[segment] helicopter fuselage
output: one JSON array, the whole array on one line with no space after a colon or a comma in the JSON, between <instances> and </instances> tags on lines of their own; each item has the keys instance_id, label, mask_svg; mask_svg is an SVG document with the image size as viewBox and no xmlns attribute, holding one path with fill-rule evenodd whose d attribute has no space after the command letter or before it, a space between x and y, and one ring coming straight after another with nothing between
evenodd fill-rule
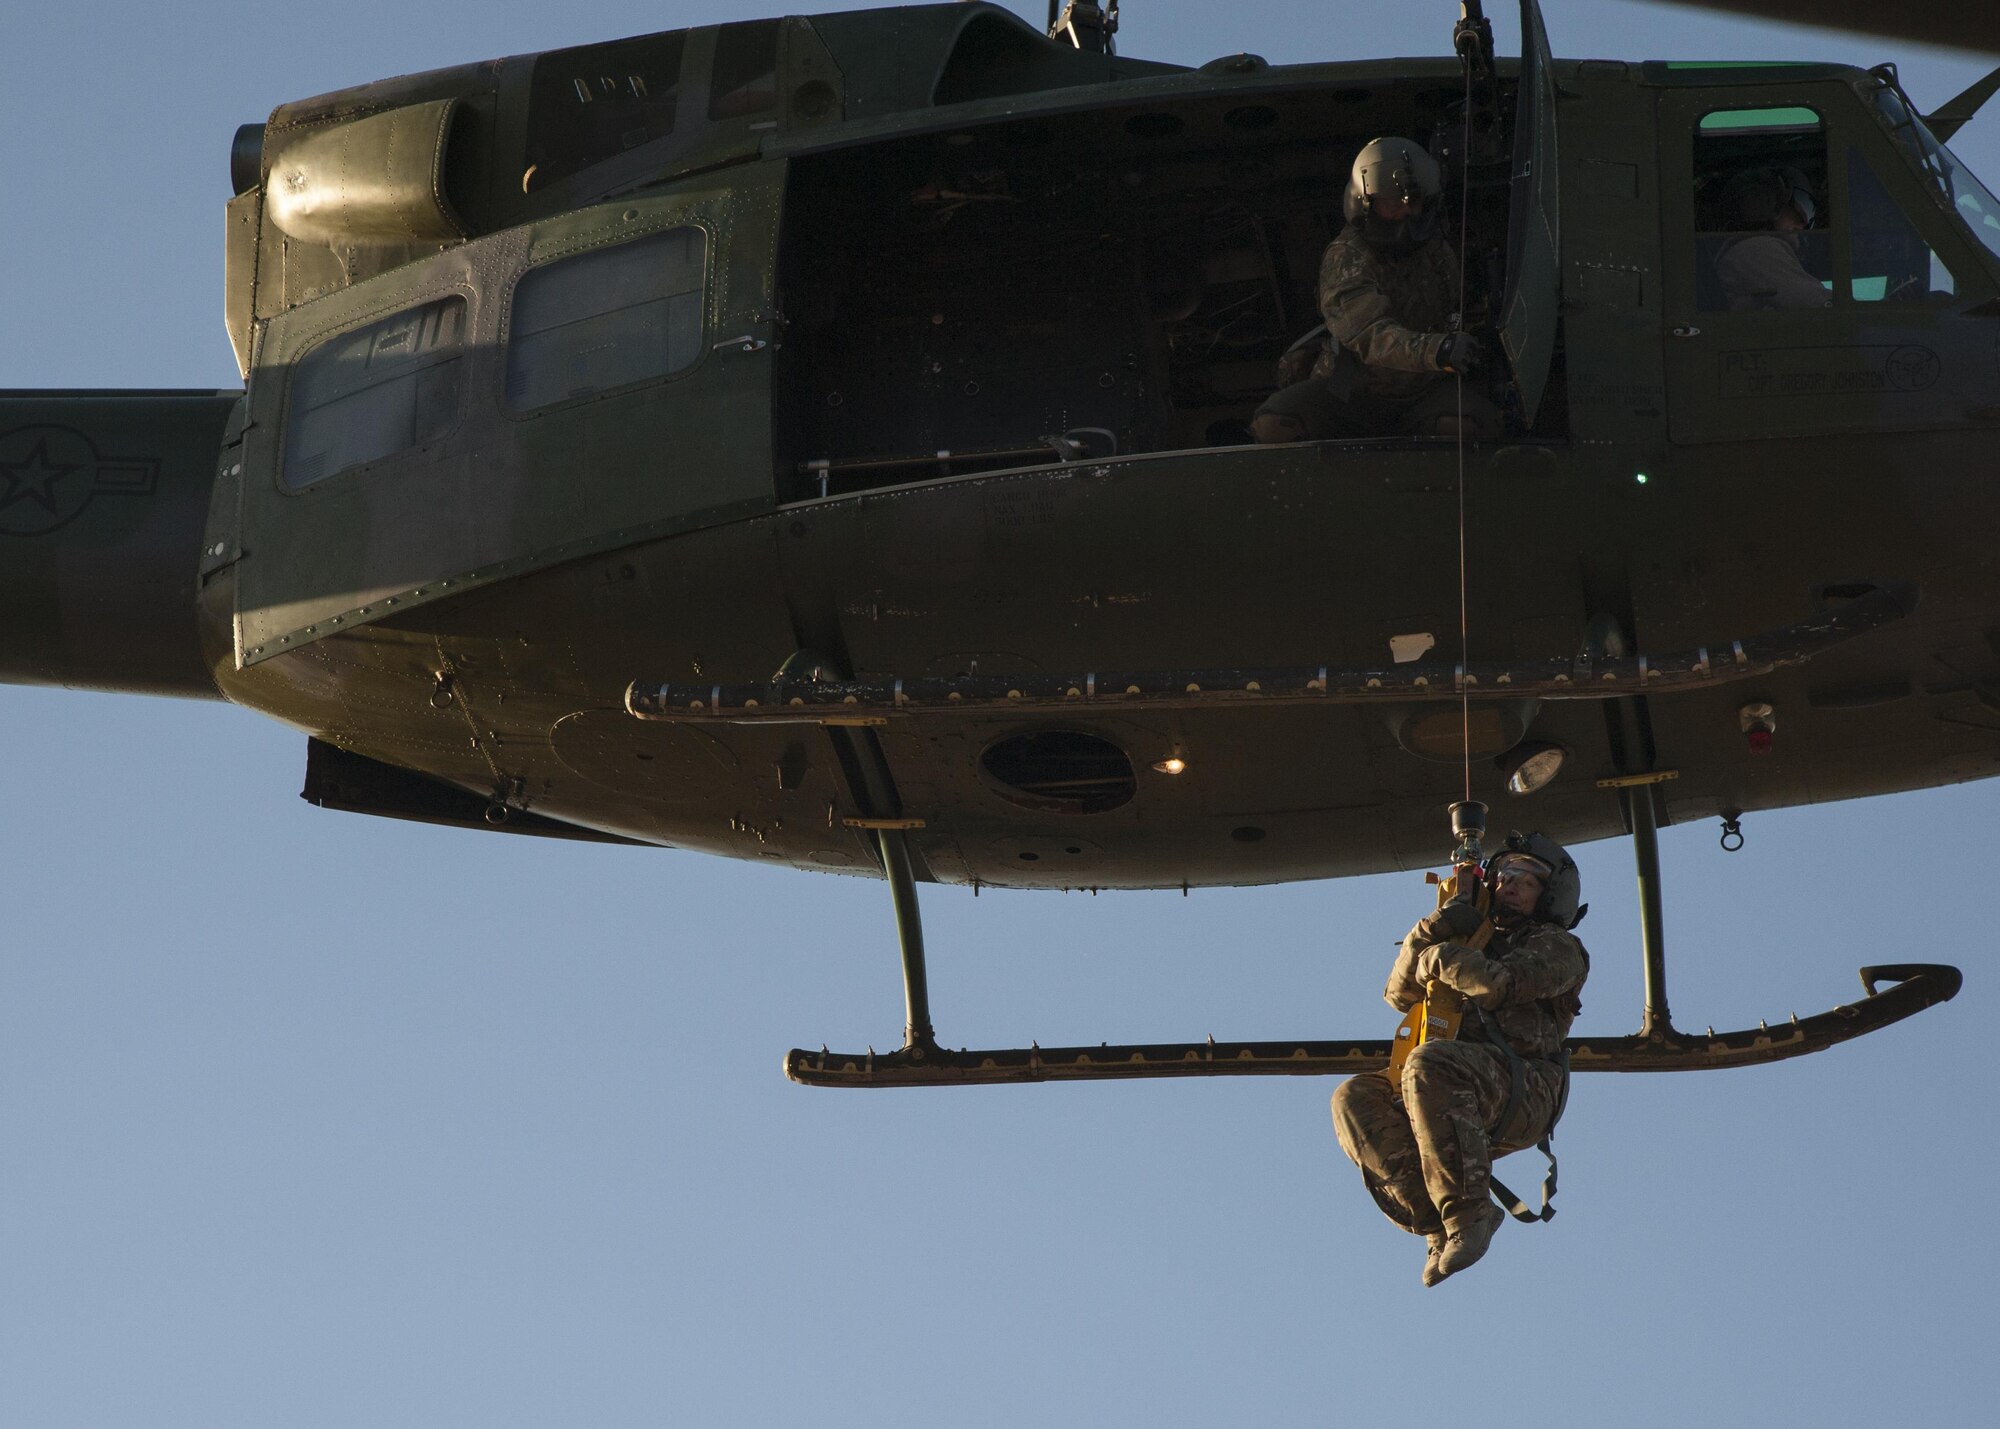
<instances>
[{"instance_id":1,"label":"helicopter fuselage","mask_svg":"<svg viewBox=\"0 0 2000 1429\"><path fill-rule=\"evenodd\" d=\"M254 139L230 214L230 313L246 394L12 394L1 400L0 473L88 500L0 507L12 591L57 589L7 654L8 678L222 695L312 734L307 797L332 806L525 831L622 838L832 871L877 871L856 741L873 743L924 877L1031 888L1249 884L1432 864L1443 805L1469 793L1566 842L1625 831L1610 784L1640 785L1663 823L2000 774L2000 579L1984 505L2000 418L2000 255L1894 115L1887 80L1836 66L1502 65L1498 83L1517 130L1454 168L1471 325L1497 335L1509 436L1251 445L1243 429L1285 347L1318 320L1314 280L1352 152L1382 132L1449 144L1463 82L1453 59L1270 68L1246 58L1195 71L1063 53L987 6L939 7L697 30L414 77L282 108ZM912 679L1574 660L1572 689L1432 684L1401 699L1077 701L1072 707L885 708L841 736L819 721L635 720L630 685L753 686L805 651L830 678ZM1712 253L1741 234L1713 205L1731 175L1780 160L1808 172L1830 215L1800 255L1826 286L1826 304L1782 310L1718 290ZM1730 680L1729 649L1895 587L1922 598L1890 628ZM1689 690L1593 689L1597 663L1699 648L1723 673ZM1561 772L1518 800L1502 791L1527 754L1551 749ZM120 463L151 471L143 498L118 492Z\"/></svg>"}]
</instances>

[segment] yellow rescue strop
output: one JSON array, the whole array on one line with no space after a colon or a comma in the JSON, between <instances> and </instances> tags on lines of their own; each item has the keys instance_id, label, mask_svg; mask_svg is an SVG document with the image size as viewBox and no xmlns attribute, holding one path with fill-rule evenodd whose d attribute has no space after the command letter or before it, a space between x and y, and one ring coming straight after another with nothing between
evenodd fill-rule
<instances>
[{"instance_id":1,"label":"yellow rescue strop","mask_svg":"<svg viewBox=\"0 0 2000 1429\"><path fill-rule=\"evenodd\" d=\"M1398 1026L1391 1044L1388 1074L1399 1083L1404 1065L1415 1048L1430 1040L1455 1040L1467 1006L1462 995L1440 982L1427 985L1425 998L1412 1007ZM1476 951L1484 951L1495 931L1490 915L1491 891L1482 883L1477 866L1466 865L1441 879L1433 873L1426 876L1438 885L1438 908L1457 901L1475 905L1483 917L1478 929L1467 938L1451 940Z\"/></svg>"}]
</instances>

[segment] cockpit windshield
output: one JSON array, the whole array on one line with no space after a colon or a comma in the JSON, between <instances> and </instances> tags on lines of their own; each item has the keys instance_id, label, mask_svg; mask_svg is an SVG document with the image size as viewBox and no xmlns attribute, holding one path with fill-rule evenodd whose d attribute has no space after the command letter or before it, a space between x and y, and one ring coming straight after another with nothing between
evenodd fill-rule
<instances>
[{"instance_id":1,"label":"cockpit windshield","mask_svg":"<svg viewBox=\"0 0 2000 1429\"><path fill-rule=\"evenodd\" d=\"M1876 82L1873 97L1877 112L1892 135L1934 185L1946 204L1990 252L2000 258L2000 201L1930 131L1910 109L1891 73L1873 72Z\"/></svg>"}]
</instances>

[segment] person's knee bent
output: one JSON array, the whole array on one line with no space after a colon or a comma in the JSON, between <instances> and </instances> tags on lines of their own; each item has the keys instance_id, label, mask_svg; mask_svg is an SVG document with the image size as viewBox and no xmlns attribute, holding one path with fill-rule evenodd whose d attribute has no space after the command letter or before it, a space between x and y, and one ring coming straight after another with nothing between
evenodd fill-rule
<instances>
[{"instance_id":1,"label":"person's knee bent","mask_svg":"<svg viewBox=\"0 0 2000 1429\"><path fill-rule=\"evenodd\" d=\"M1305 423L1296 416L1284 413L1260 411L1250 421L1249 430L1255 441L1262 444L1272 444L1301 442L1309 439Z\"/></svg>"},{"instance_id":2,"label":"person's knee bent","mask_svg":"<svg viewBox=\"0 0 2000 1429\"><path fill-rule=\"evenodd\" d=\"M1464 1062L1464 1048L1451 1042L1427 1042L1413 1049L1405 1063L1402 1074L1401 1091L1406 1104L1414 1104L1420 1090L1438 1091L1445 1088L1474 1087L1474 1080Z\"/></svg>"},{"instance_id":3,"label":"person's knee bent","mask_svg":"<svg viewBox=\"0 0 2000 1429\"><path fill-rule=\"evenodd\" d=\"M1362 1142L1360 1129L1362 1118L1357 1116L1357 1098L1356 1085L1361 1079L1357 1077L1347 1080L1337 1087L1331 1098L1331 1115L1338 1142L1349 1159L1359 1165L1363 1163L1360 1153Z\"/></svg>"},{"instance_id":4,"label":"person's knee bent","mask_svg":"<svg viewBox=\"0 0 2000 1429\"><path fill-rule=\"evenodd\" d=\"M1331 1099L1331 1111L1337 1138L1348 1157L1358 1165L1364 1164L1362 1152L1371 1141L1371 1129L1389 1117L1402 1115L1395 1094L1386 1077L1376 1074L1362 1074L1350 1078L1337 1088Z\"/></svg>"}]
</instances>

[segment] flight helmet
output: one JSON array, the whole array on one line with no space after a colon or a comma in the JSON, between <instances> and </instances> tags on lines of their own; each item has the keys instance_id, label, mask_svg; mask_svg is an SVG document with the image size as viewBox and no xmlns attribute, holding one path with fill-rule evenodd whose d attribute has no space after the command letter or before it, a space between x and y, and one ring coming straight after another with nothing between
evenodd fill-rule
<instances>
[{"instance_id":1,"label":"flight helmet","mask_svg":"<svg viewBox=\"0 0 2000 1429\"><path fill-rule=\"evenodd\" d=\"M1493 877L1511 860L1526 860L1537 866L1534 871L1543 878L1544 892L1532 916L1567 930L1576 926L1587 911L1587 905L1580 903L1580 876L1575 862L1562 846L1540 832L1525 834L1518 832L1509 833L1503 847L1487 860L1488 877Z\"/></svg>"},{"instance_id":2,"label":"flight helmet","mask_svg":"<svg viewBox=\"0 0 2000 1429\"><path fill-rule=\"evenodd\" d=\"M1363 239L1375 248L1393 253L1408 253L1437 233L1441 220L1442 172L1437 162L1422 146L1401 137L1383 136L1364 146L1354 161L1343 199L1343 211L1348 224L1360 224ZM1407 200L1423 200L1423 213L1398 220L1385 220L1374 214L1372 200L1378 196Z\"/></svg>"},{"instance_id":3,"label":"flight helmet","mask_svg":"<svg viewBox=\"0 0 2000 1429\"><path fill-rule=\"evenodd\" d=\"M1727 204L1732 220L1745 229L1767 229L1772 227L1783 208L1788 205L1798 208L1805 227L1810 228L1816 219L1817 209L1810 182L1802 171L1794 167L1749 169L1732 177L1726 187Z\"/></svg>"}]
</instances>

